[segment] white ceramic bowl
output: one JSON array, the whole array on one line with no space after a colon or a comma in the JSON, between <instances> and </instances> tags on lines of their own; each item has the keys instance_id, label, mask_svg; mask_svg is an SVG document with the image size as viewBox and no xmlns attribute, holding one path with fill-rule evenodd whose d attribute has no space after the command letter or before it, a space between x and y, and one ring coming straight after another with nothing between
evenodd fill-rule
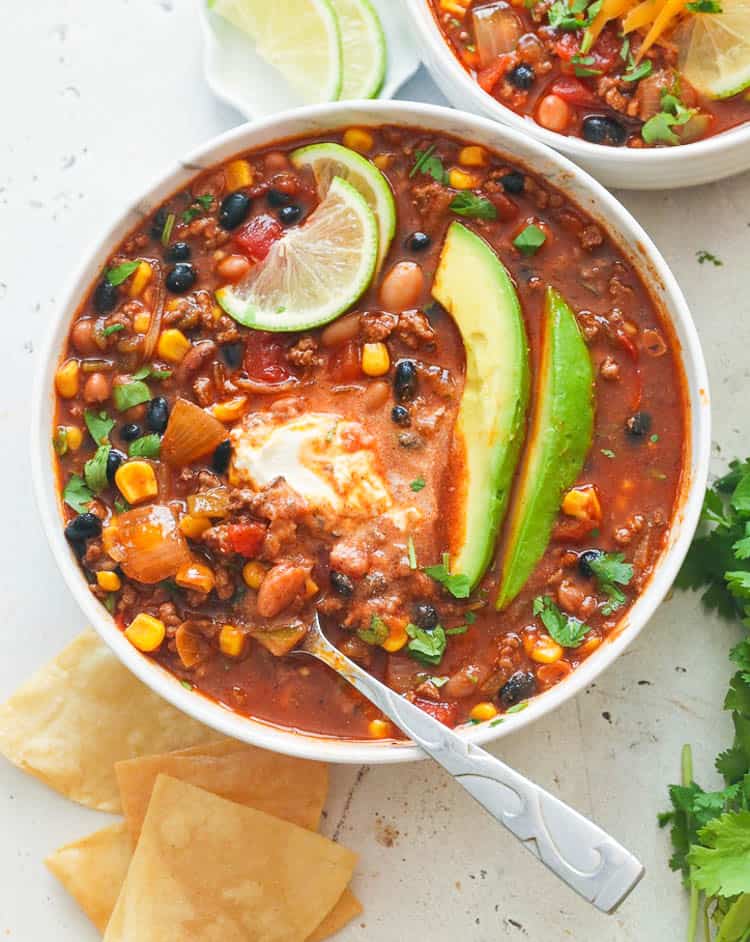
<instances>
[{"instance_id":1,"label":"white ceramic bowl","mask_svg":"<svg viewBox=\"0 0 750 942\"><path fill-rule=\"evenodd\" d=\"M132 647L93 595L64 537L51 443L54 401L53 376L73 314L114 247L156 206L187 183L199 169L215 165L238 153L299 135L316 134L353 125L403 124L451 134L508 155L508 159L525 165L565 192L614 236L665 308L682 352L690 405L685 477L668 544L644 593L626 615L617 636L610 639L563 682L532 700L526 709L493 728L486 725L463 728L460 733L468 742L483 743L522 729L581 690L614 661L639 633L671 587L696 527L706 483L710 448L710 421L707 377L701 348L686 302L671 272L646 233L614 197L571 162L523 134L485 119L466 116L445 108L402 102L343 103L300 109L263 122L234 129L208 143L171 168L99 238L67 288L54 320L48 326L48 344L41 361L32 414L32 464L35 489L44 528L55 558L67 584L90 623L130 670L173 705L226 735L283 753L332 762L387 763L422 758L422 753L413 746L386 741L346 741L300 733L244 718L181 686L178 680Z\"/></svg>"},{"instance_id":2,"label":"white ceramic bowl","mask_svg":"<svg viewBox=\"0 0 750 942\"><path fill-rule=\"evenodd\" d=\"M641 149L596 145L579 138L548 131L529 117L525 117L504 106L479 86L459 62L440 30L427 0L406 0L422 59L441 90L454 106L469 113L493 118L560 151L588 171L606 186L637 190L679 188L717 181L750 168L750 122L702 141L674 147Z\"/></svg>"}]
</instances>

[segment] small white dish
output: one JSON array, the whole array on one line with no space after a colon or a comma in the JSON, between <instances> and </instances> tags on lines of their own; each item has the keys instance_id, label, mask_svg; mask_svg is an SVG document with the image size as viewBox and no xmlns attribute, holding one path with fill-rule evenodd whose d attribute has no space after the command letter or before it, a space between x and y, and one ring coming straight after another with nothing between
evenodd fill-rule
<instances>
[{"instance_id":1,"label":"small white dish","mask_svg":"<svg viewBox=\"0 0 750 942\"><path fill-rule=\"evenodd\" d=\"M208 9L205 0L196 0L204 38L204 72L208 84L216 96L230 105L250 120L272 117L282 111L302 106L306 103L286 82L276 69L256 54L252 40L231 24ZM384 84L377 98L386 99L392 98L401 86L415 74L420 64L420 56L413 41L411 25L400 0L371 0L380 18L386 38L388 60Z\"/></svg>"},{"instance_id":2,"label":"small white dish","mask_svg":"<svg viewBox=\"0 0 750 942\"><path fill-rule=\"evenodd\" d=\"M750 122L702 141L668 148L619 148L593 144L580 138L556 133L543 128L531 118L523 116L504 106L476 83L456 57L440 30L427 0L405 0L404 7L409 12L413 31L425 65L443 93L456 108L479 116L491 118L560 151L607 186L635 190L671 189L713 182L750 169Z\"/></svg>"}]
</instances>

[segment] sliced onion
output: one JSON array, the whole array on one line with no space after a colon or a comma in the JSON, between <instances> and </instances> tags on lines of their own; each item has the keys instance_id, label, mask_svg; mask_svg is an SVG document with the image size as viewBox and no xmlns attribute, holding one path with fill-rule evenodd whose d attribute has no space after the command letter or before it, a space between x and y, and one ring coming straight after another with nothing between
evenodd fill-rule
<instances>
[{"instance_id":1,"label":"sliced onion","mask_svg":"<svg viewBox=\"0 0 750 942\"><path fill-rule=\"evenodd\" d=\"M219 420L195 404L179 397L173 406L161 446L161 457L173 467L184 467L213 452L219 444L227 439L227 430Z\"/></svg>"},{"instance_id":2,"label":"sliced onion","mask_svg":"<svg viewBox=\"0 0 750 942\"><path fill-rule=\"evenodd\" d=\"M103 530L103 545L109 556L118 563L127 576L142 583L154 584L174 576L182 565L190 561L191 555L185 539L178 527L174 515L168 506L150 505L128 511L113 518L110 524Z\"/></svg>"},{"instance_id":3,"label":"sliced onion","mask_svg":"<svg viewBox=\"0 0 750 942\"><path fill-rule=\"evenodd\" d=\"M188 512L192 515L217 519L226 517L229 511L228 502L228 489L223 487L218 487L213 489L188 496L187 500Z\"/></svg>"},{"instance_id":4,"label":"sliced onion","mask_svg":"<svg viewBox=\"0 0 750 942\"><path fill-rule=\"evenodd\" d=\"M483 69L494 63L498 57L516 49L518 42L524 31L521 20L505 0L496 1L474 9L472 15L477 49L480 59L480 64Z\"/></svg>"},{"instance_id":5,"label":"sliced onion","mask_svg":"<svg viewBox=\"0 0 750 942\"><path fill-rule=\"evenodd\" d=\"M155 351L161 330L164 309L165 295L165 277L162 266L152 262L152 269L156 269L154 310L151 316L143 347L143 361L150 361Z\"/></svg>"},{"instance_id":6,"label":"sliced onion","mask_svg":"<svg viewBox=\"0 0 750 942\"><path fill-rule=\"evenodd\" d=\"M175 633L175 646L184 668L191 669L197 666L211 655L211 647L207 641L192 622L188 621L182 623Z\"/></svg>"}]
</instances>

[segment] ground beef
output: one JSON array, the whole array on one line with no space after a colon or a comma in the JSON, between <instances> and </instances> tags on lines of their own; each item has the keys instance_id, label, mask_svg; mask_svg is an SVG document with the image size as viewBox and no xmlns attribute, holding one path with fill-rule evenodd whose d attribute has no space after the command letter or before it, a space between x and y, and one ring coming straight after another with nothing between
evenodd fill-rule
<instances>
[{"instance_id":1,"label":"ground beef","mask_svg":"<svg viewBox=\"0 0 750 942\"><path fill-rule=\"evenodd\" d=\"M320 365L322 358L318 352L318 343L313 337L308 336L302 338L294 345L287 350L286 355L288 362L297 367L308 367Z\"/></svg>"},{"instance_id":2,"label":"ground beef","mask_svg":"<svg viewBox=\"0 0 750 942\"><path fill-rule=\"evenodd\" d=\"M435 332L425 314L419 310L403 311L398 320L398 325L396 329L396 334L403 343L414 350L422 343L433 343L435 339Z\"/></svg>"},{"instance_id":3,"label":"ground beef","mask_svg":"<svg viewBox=\"0 0 750 942\"><path fill-rule=\"evenodd\" d=\"M607 104L611 109L624 113L627 109L631 100L622 93L629 86L621 79L613 76L605 75L600 78L597 84L597 93Z\"/></svg>"},{"instance_id":4,"label":"ground beef","mask_svg":"<svg viewBox=\"0 0 750 942\"><path fill-rule=\"evenodd\" d=\"M399 317L394 314L386 312L367 312L360 315L359 323L362 336L366 342L380 342L386 340L396 328L399 322Z\"/></svg>"},{"instance_id":5,"label":"ground beef","mask_svg":"<svg viewBox=\"0 0 750 942\"><path fill-rule=\"evenodd\" d=\"M249 509L257 516L270 521L285 520L298 521L308 513L308 506L306 501L293 489L288 485L283 477L278 477L254 495L249 505Z\"/></svg>"},{"instance_id":6,"label":"ground beef","mask_svg":"<svg viewBox=\"0 0 750 942\"><path fill-rule=\"evenodd\" d=\"M229 240L231 234L220 228L217 219L213 217L201 217L192 221L185 226L179 226L177 234L180 240L184 240L188 238L202 238L205 248L212 250L218 248Z\"/></svg>"},{"instance_id":7,"label":"ground beef","mask_svg":"<svg viewBox=\"0 0 750 942\"><path fill-rule=\"evenodd\" d=\"M412 200L415 208L421 217L423 229L428 233L434 231L442 220L448 213L448 208L454 194L449 190L435 181L415 183L412 187Z\"/></svg>"},{"instance_id":8,"label":"ground beef","mask_svg":"<svg viewBox=\"0 0 750 942\"><path fill-rule=\"evenodd\" d=\"M604 243L604 237L600 229L594 224L584 226L578 236L579 242L586 251L590 251Z\"/></svg>"}]
</instances>

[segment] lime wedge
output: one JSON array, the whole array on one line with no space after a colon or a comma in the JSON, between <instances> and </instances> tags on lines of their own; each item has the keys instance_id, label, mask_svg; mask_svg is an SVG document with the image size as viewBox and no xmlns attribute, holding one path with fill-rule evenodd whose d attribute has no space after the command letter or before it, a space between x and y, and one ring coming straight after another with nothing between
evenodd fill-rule
<instances>
[{"instance_id":1,"label":"lime wedge","mask_svg":"<svg viewBox=\"0 0 750 942\"><path fill-rule=\"evenodd\" d=\"M720 99L731 97L750 87L750 0L721 0L722 13L696 13L691 17L686 29L676 36L679 46L679 67L689 82L700 92L709 98Z\"/></svg>"},{"instance_id":2,"label":"lime wedge","mask_svg":"<svg viewBox=\"0 0 750 942\"><path fill-rule=\"evenodd\" d=\"M325 198L304 225L288 230L282 239L274 244L264 262L255 267L240 285L219 289L216 293L217 302L233 319L248 327L278 332L305 330L327 323L351 307L367 289L374 275L378 256L378 225L374 214L361 194L346 181L334 177Z\"/></svg>"},{"instance_id":3,"label":"lime wedge","mask_svg":"<svg viewBox=\"0 0 750 942\"><path fill-rule=\"evenodd\" d=\"M334 143L321 143L298 149L290 155L292 162L298 169L307 166L313 171L321 198L325 197L333 179L337 177L345 180L359 191L377 218L379 233L378 268L386 257L396 229L396 205L390 185L381 171L370 161L353 150Z\"/></svg>"},{"instance_id":4,"label":"lime wedge","mask_svg":"<svg viewBox=\"0 0 750 942\"><path fill-rule=\"evenodd\" d=\"M385 38L380 20L369 0L330 0L339 19L342 40L343 58L343 83L340 93L340 99L364 99L376 97L382 88L385 76L387 56Z\"/></svg>"},{"instance_id":5,"label":"lime wedge","mask_svg":"<svg viewBox=\"0 0 750 942\"><path fill-rule=\"evenodd\" d=\"M343 58L339 22L330 0L284 0L280 3L269 0L209 0L209 9L223 17L254 40L257 54L278 69L291 87L308 103L337 100L342 86Z\"/></svg>"}]
</instances>

